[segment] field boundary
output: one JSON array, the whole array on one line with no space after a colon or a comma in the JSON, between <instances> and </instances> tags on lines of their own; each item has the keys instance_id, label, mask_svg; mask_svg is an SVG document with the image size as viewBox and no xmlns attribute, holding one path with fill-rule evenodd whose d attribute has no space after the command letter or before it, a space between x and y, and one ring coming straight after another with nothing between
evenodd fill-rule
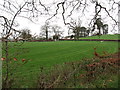
<instances>
[{"instance_id":1,"label":"field boundary","mask_svg":"<svg viewBox=\"0 0 120 90\"><path fill-rule=\"evenodd\" d=\"M113 41L120 42L120 40L116 40L104 39L81 39L77 40L73 39L60 39L60 41Z\"/></svg>"},{"instance_id":2,"label":"field boundary","mask_svg":"<svg viewBox=\"0 0 120 90\"><path fill-rule=\"evenodd\" d=\"M120 40L116 40L106 39L78 39L80 40L72 39L61 39L57 40L31 40L27 42L46 42L59 41L109 41L120 42Z\"/></svg>"}]
</instances>

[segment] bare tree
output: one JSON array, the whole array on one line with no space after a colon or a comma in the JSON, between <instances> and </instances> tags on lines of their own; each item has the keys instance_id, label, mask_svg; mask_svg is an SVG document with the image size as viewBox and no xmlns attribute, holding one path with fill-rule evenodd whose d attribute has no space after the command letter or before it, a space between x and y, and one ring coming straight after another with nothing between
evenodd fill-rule
<instances>
[{"instance_id":1,"label":"bare tree","mask_svg":"<svg viewBox=\"0 0 120 90\"><path fill-rule=\"evenodd\" d=\"M103 34L108 34L108 24L104 24L103 27Z\"/></svg>"},{"instance_id":2,"label":"bare tree","mask_svg":"<svg viewBox=\"0 0 120 90\"><path fill-rule=\"evenodd\" d=\"M11 61L10 53L9 48L10 50L9 46L9 43L11 38L17 41L18 39L19 41L19 37L21 32L18 30L16 30L15 25L15 21L18 16L21 17L27 18L28 19L32 21L31 17L36 17L34 16L37 15L37 12L42 13L34 6L36 6L36 2L34 0L26 1L25 1L21 4L17 3L16 1L8 0L4 0L2 5L1 3L0 6L0 12L3 12L3 14L3 16L1 13L0 18L0 25L2 26L0 31L1 35L1 37L3 45L3 53L4 51L3 55L5 59L6 63L5 64L6 74L3 76L6 78L3 78L3 87L8 88L12 87L11 86L10 83L11 85L11 80L9 79L11 79L10 75L14 73L9 72L12 70L10 69L11 67L10 63ZM41 2L40 0L38 3L41 8L42 6L45 10L46 12L47 10L47 9ZM22 16L24 15L20 14L25 12L30 13L29 15L30 17ZM4 14L7 13L8 15L9 16L5 16Z\"/></svg>"},{"instance_id":3,"label":"bare tree","mask_svg":"<svg viewBox=\"0 0 120 90\"><path fill-rule=\"evenodd\" d=\"M41 28L41 33L39 33L43 36L45 36L46 40L48 40L49 30L50 27L49 22L46 22L45 25L44 24Z\"/></svg>"},{"instance_id":4,"label":"bare tree","mask_svg":"<svg viewBox=\"0 0 120 90\"><path fill-rule=\"evenodd\" d=\"M15 2L17 1L5 0L4 0L3 4L0 5L4 7L4 11L8 13L13 16L13 15L17 16L26 18L28 19L32 21L32 18L35 18L43 14L47 14L52 17L47 19L47 21L50 20L58 14L58 10L60 9L62 10L61 14L65 25L68 25L70 28L75 26L71 24L69 20L73 17L74 13L79 12L80 12L79 15L81 17L87 16L86 15L87 12L93 12L93 14L95 15L93 16L92 17L90 21L88 21L89 25L89 26L93 27L92 31L93 29L94 31L94 26L98 16L99 16L102 11L105 11L106 14L104 14L110 18L110 19L114 21L113 24L115 25L117 24L117 20L113 17L112 12L114 12L115 9L116 11L116 5L118 5L118 1L116 0L109 0L105 1L95 0L61 0L63 1L56 0L56 2L52 1L52 2L49 3L51 4L46 4L41 0L31 0L23 1L24 4L20 4ZM89 11L90 6L91 6L95 7L95 11L94 12L93 11ZM28 14L27 17L25 16L27 15L21 14L22 11L22 13L26 13ZM107 5L106 7L106 3L110 6L108 7ZM54 12L55 9L55 13L54 14L50 12ZM16 13L15 15L15 10L16 11L19 11L17 12ZM2 7L0 10L3 10ZM15 19L14 17L13 19ZM12 23L14 23L13 21Z\"/></svg>"},{"instance_id":5,"label":"bare tree","mask_svg":"<svg viewBox=\"0 0 120 90\"><path fill-rule=\"evenodd\" d=\"M61 28L61 27L57 25L53 25L52 28L53 34L54 32L53 39L59 39L60 37L63 33L64 32L60 30Z\"/></svg>"},{"instance_id":6,"label":"bare tree","mask_svg":"<svg viewBox=\"0 0 120 90\"><path fill-rule=\"evenodd\" d=\"M92 29L94 32L95 23L99 15L100 17L100 15L103 16L101 13L104 11L104 18L106 18L106 17L113 21L113 26L114 24L113 30L115 30L115 28L118 22L115 16L113 16L113 14L115 11L116 10L117 10L118 5L118 1L116 0L106 0L108 1L104 0L106 1L101 0L103 1L97 0L63 0L61 1L53 3L56 5L55 13L49 18L46 20L50 20L59 14L58 13L58 12L61 8L62 10L61 14L65 25L68 25L69 29L70 28L75 26L71 24L70 21L70 19L74 16L72 15L76 15L73 13L80 12L78 13L81 18L85 16L87 22L88 22L88 26L94 29ZM90 17L90 20L87 20L88 18L86 18L88 13L93 13L91 14L94 16ZM89 10L91 6L94 8L96 9L93 11L89 11Z\"/></svg>"},{"instance_id":7,"label":"bare tree","mask_svg":"<svg viewBox=\"0 0 120 90\"><path fill-rule=\"evenodd\" d=\"M12 28L14 19L16 16L17 15L15 15L12 22L10 23L6 17L2 16L0 16L0 18L4 19L3 20L3 24L0 25L4 27L3 28L1 35L3 36L1 37L3 45L2 44L3 48L3 52L4 50L3 56L5 56L6 62L6 70L5 79L3 79L4 83L2 84L6 87L9 87L10 86L9 83L10 85L9 78L9 68L10 68L9 64L10 60L9 55L9 44L10 36L13 36L14 39L14 36L16 40L17 36L16 38L12 33L18 33L16 32L20 33L20 32Z\"/></svg>"},{"instance_id":8,"label":"bare tree","mask_svg":"<svg viewBox=\"0 0 120 90\"><path fill-rule=\"evenodd\" d=\"M54 25L53 24L52 29L55 35L62 34L62 31L60 31L61 27L56 25Z\"/></svg>"},{"instance_id":9,"label":"bare tree","mask_svg":"<svg viewBox=\"0 0 120 90\"><path fill-rule=\"evenodd\" d=\"M29 29L24 29L21 31L20 38L24 41L33 39L32 38L32 34L31 34Z\"/></svg>"}]
</instances>

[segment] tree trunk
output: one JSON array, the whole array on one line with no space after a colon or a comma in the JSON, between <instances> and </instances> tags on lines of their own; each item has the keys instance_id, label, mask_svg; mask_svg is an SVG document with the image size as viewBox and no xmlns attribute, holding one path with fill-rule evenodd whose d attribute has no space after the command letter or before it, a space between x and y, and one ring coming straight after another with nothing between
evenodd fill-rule
<instances>
[{"instance_id":1,"label":"tree trunk","mask_svg":"<svg viewBox=\"0 0 120 90\"><path fill-rule=\"evenodd\" d=\"M48 30L46 30L46 40L48 40Z\"/></svg>"},{"instance_id":2,"label":"tree trunk","mask_svg":"<svg viewBox=\"0 0 120 90\"><path fill-rule=\"evenodd\" d=\"M9 63L8 65L9 61L9 57L7 56L9 56L8 51L8 40L6 38L5 45L5 52L6 64L6 71L5 84L5 88L8 88L9 87L8 82L9 84L8 80L9 74L8 76L9 72Z\"/></svg>"}]
</instances>

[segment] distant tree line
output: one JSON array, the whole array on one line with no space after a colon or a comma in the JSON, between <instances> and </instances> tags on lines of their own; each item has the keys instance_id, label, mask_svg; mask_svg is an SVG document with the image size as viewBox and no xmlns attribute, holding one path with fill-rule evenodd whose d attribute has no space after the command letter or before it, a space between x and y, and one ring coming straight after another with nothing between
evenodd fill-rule
<instances>
[{"instance_id":1,"label":"distant tree line","mask_svg":"<svg viewBox=\"0 0 120 90\"><path fill-rule=\"evenodd\" d=\"M51 25L49 24L51 23L47 22L42 26L40 31L41 31L39 36L32 35L30 30L28 29L24 29L20 31L22 32L20 36L21 40L25 41L30 40L56 40L60 39L61 35L62 37L63 31L59 30L62 28L60 26L56 25ZM80 21L77 22L79 23L77 26L76 22L73 23L75 23L73 28L72 29L72 35L68 36L66 36L66 38L77 39L81 38L82 37L86 37L90 36L91 32L92 34L92 36L106 34L108 34L108 24L104 24L101 19L102 18L97 18L95 23L94 24L93 28L91 29L92 28L88 28L84 26L82 26L80 25ZM93 33L95 30L96 28L98 31L97 33ZM51 37L49 37L49 33L50 35L52 32L53 36Z\"/></svg>"},{"instance_id":2,"label":"distant tree line","mask_svg":"<svg viewBox=\"0 0 120 90\"><path fill-rule=\"evenodd\" d=\"M90 32L91 34L91 36L100 35L104 34L108 34L108 24L104 24L101 20L101 18L97 18L95 23L94 24L93 28L91 29L92 28L87 28L83 26L75 24L75 27L72 28L72 32L73 34L72 35L67 37L68 38L74 39L72 38L76 39L79 39L81 37L85 37L90 36ZM95 29L97 29L97 33L94 33ZM78 22L80 22L79 20ZM75 22L74 21L74 23L75 23ZM96 27L95 28L95 26L96 26Z\"/></svg>"}]
</instances>

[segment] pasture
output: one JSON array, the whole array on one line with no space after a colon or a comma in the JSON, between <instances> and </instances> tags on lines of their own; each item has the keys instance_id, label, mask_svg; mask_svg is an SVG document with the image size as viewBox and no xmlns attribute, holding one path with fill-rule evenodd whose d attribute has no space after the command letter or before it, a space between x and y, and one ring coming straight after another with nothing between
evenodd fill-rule
<instances>
[{"instance_id":1,"label":"pasture","mask_svg":"<svg viewBox=\"0 0 120 90\"><path fill-rule=\"evenodd\" d=\"M40 67L44 67L49 69L48 70L52 67L51 66L58 64L61 64L65 62L77 61L81 60L85 58L90 58L94 57L94 48L97 48L97 52L102 55L104 50L105 51L108 53L114 53L118 51L118 43L116 42L102 42L96 41L98 42L93 41L89 42L91 41L58 41L54 42L26 42L22 45L22 49L23 48L27 50L26 54L25 52L18 56L17 58L19 58L18 61L20 63L22 58L29 59L29 61L24 65L18 68L15 72L15 76L17 80L19 80L14 87L23 87L27 88L30 87L34 87L34 85L38 75L39 75ZM15 49L13 50L12 48L12 52L16 50Z\"/></svg>"},{"instance_id":2,"label":"pasture","mask_svg":"<svg viewBox=\"0 0 120 90\"><path fill-rule=\"evenodd\" d=\"M104 39L115 40L119 40L120 38L120 34L112 35L114 34L110 34L108 35L101 35L100 37L98 36L91 36L87 37L83 38L85 37L79 39Z\"/></svg>"},{"instance_id":3,"label":"pasture","mask_svg":"<svg viewBox=\"0 0 120 90\"><path fill-rule=\"evenodd\" d=\"M10 50L9 50L11 53L16 52L18 53L18 55L19 56L17 56L13 54L13 57L15 57L19 60L16 62L13 59L12 63L23 63L20 61L23 59L27 59L28 61L27 63L23 65L18 67L14 72L14 76L17 82L16 81L13 87L24 88L31 88L35 86L36 84L36 82L40 73L40 68L43 67L47 69L49 71L54 65L58 65L62 64L66 62L79 61L87 58L87 59L95 57L94 54L94 49L95 47L98 54L103 55L103 52L107 52L109 54L113 53L118 52L118 46L119 42L112 42L102 41L104 42L96 41L53 41L51 42L25 42L22 46L18 47L18 46L16 47L14 43L10 43ZM112 39L110 35L106 38ZM118 35L113 38L114 39L116 39ZM97 37L99 36L95 36L93 37Z\"/></svg>"}]
</instances>

